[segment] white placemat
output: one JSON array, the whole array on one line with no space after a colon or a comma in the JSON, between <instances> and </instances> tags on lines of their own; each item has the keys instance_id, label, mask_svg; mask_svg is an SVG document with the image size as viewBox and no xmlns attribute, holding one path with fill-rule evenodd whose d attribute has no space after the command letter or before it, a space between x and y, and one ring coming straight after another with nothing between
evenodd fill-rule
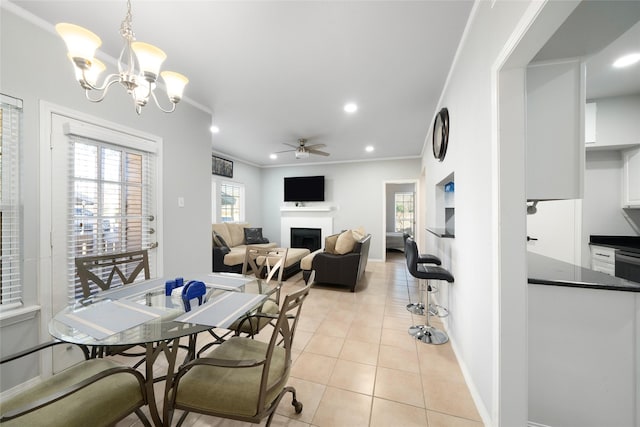
<instances>
[{"instance_id":1,"label":"white placemat","mask_svg":"<svg viewBox=\"0 0 640 427\"><path fill-rule=\"evenodd\" d=\"M72 327L97 339L102 339L157 318L160 318L164 311L160 309L139 304L131 301L123 300L109 300L96 303L74 312L68 313L60 313L54 317L55 319Z\"/></svg>"},{"instance_id":2,"label":"white placemat","mask_svg":"<svg viewBox=\"0 0 640 427\"><path fill-rule=\"evenodd\" d=\"M188 323L194 323L213 327L226 328L241 316L266 299L266 295L249 293L235 292L227 292L219 296L175 319L177 321Z\"/></svg>"}]
</instances>

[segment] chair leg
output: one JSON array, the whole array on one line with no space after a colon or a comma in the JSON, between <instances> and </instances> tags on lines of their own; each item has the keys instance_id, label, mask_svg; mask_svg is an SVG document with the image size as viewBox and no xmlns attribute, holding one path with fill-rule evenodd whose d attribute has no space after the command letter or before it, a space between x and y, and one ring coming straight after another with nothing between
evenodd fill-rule
<instances>
[{"instance_id":1,"label":"chair leg","mask_svg":"<svg viewBox=\"0 0 640 427\"><path fill-rule=\"evenodd\" d=\"M185 420L189 413L188 411L185 411L180 417L177 424L176 423L176 427L180 427Z\"/></svg>"},{"instance_id":2,"label":"chair leg","mask_svg":"<svg viewBox=\"0 0 640 427\"><path fill-rule=\"evenodd\" d=\"M294 406L296 414L300 414L303 410L303 406L302 402L298 401L295 388L291 386L286 386L283 390L276 399L276 400L273 404L272 412L270 413L266 423L266 427L270 426L272 419L275 414L278 405L280 401L288 391L292 393L292 405Z\"/></svg>"}]
</instances>

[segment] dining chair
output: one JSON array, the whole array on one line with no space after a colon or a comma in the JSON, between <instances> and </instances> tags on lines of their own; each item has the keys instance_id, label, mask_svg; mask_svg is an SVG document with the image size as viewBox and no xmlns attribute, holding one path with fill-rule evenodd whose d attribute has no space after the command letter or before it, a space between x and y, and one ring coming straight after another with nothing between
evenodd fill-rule
<instances>
[{"instance_id":1,"label":"dining chair","mask_svg":"<svg viewBox=\"0 0 640 427\"><path fill-rule=\"evenodd\" d=\"M259 423L267 417L266 426L270 425L276 409L284 395L289 392L293 395L292 403L296 413L302 412L303 406L297 399L295 388L287 385L292 363L292 345L303 302L307 298L311 284L290 294L285 297L279 314L272 317L276 320L275 327L268 342L237 336L231 338L223 342L205 357L198 358L180 367L170 387L164 410L165 424L170 425L176 409L184 411L176 425L181 426L190 412L255 423Z\"/></svg>"},{"instance_id":2,"label":"dining chair","mask_svg":"<svg viewBox=\"0 0 640 427\"><path fill-rule=\"evenodd\" d=\"M86 346L59 341L51 341L0 359L0 366L57 345L76 346L81 349L84 355L83 361L31 386L15 395L0 401L0 423L3 427L18 426L47 426L51 427L84 426L112 426L132 413L136 414L144 426L151 426L150 422L141 410L148 403L144 377L140 372L107 359L89 359L89 351Z\"/></svg>"},{"instance_id":3,"label":"dining chair","mask_svg":"<svg viewBox=\"0 0 640 427\"><path fill-rule=\"evenodd\" d=\"M110 289L114 285L124 285L133 283L142 272L145 280L150 279L150 272L148 254L147 249L126 252L79 257L75 259L76 270L82 287L84 298L88 298L94 293L99 292L95 290L96 286L103 291ZM120 355L130 357L140 357L145 356L146 352L143 348L138 352L127 352L132 346L109 346L107 347L94 347L93 352L100 356ZM141 358L133 367L135 368L143 363L145 359Z\"/></svg>"},{"instance_id":4,"label":"dining chair","mask_svg":"<svg viewBox=\"0 0 640 427\"><path fill-rule=\"evenodd\" d=\"M91 294L96 292L95 287L93 291L91 284L96 285L103 291L109 289L115 284L121 284L123 285L133 283L138 277L140 273L144 273L144 279L148 280L150 276L148 253L146 249L119 253L105 254L76 258L75 261L77 272L82 287L84 298L89 298Z\"/></svg>"},{"instance_id":5,"label":"dining chair","mask_svg":"<svg viewBox=\"0 0 640 427\"><path fill-rule=\"evenodd\" d=\"M236 335L245 334L251 337L255 336L267 325L274 320L268 315L277 315L279 311L280 295L282 284L282 277L288 252L288 248L268 248L248 246L247 248L242 270L244 275L248 274L250 268L257 280L258 292L267 294L268 298L258 307L250 313L232 324L229 328L234 331ZM271 281L275 276L277 279L275 286L271 286ZM261 316L258 314L266 314L269 316Z\"/></svg>"}]
</instances>

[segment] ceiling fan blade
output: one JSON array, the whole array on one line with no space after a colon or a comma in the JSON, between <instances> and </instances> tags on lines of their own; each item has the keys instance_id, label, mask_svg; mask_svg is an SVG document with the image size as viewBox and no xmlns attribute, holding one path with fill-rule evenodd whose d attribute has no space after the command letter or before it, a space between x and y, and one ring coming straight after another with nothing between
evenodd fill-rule
<instances>
[{"instance_id":1,"label":"ceiling fan blade","mask_svg":"<svg viewBox=\"0 0 640 427\"><path fill-rule=\"evenodd\" d=\"M305 148L310 150L320 148L326 147L326 144L318 143L320 144L305 145Z\"/></svg>"},{"instance_id":2,"label":"ceiling fan blade","mask_svg":"<svg viewBox=\"0 0 640 427\"><path fill-rule=\"evenodd\" d=\"M275 152L275 154L279 153L292 152L299 151L296 149L293 149L289 150L284 150Z\"/></svg>"},{"instance_id":3,"label":"ceiling fan blade","mask_svg":"<svg viewBox=\"0 0 640 427\"><path fill-rule=\"evenodd\" d=\"M321 151L313 149L308 149L308 147L306 151L311 152L309 153L323 156L329 156L330 154L326 152Z\"/></svg>"},{"instance_id":4,"label":"ceiling fan blade","mask_svg":"<svg viewBox=\"0 0 640 427\"><path fill-rule=\"evenodd\" d=\"M293 148L296 149L300 148L299 147L299 145L290 144L290 143L283 142L283 144Z\"/></svg>"}]
</instances>

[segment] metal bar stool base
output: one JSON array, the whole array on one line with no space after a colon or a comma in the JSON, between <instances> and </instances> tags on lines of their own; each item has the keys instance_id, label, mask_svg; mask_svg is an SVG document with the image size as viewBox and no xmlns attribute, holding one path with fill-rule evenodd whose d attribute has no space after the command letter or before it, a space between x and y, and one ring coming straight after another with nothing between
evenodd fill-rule
<instances>
[{"instance_id":1,"label":"metal bar stool base","mask_svg":"<svg viewBox=\"0 0 640 427\"><path fill-rule=\"evenodd\" d=\"M416 326L412 326L409 328L408 333L418 340L424 343L431 344L439 345L448 342L448 335L444 332L434 327L426 325L418 325Z\"/></svg>"},{"instance_id":2,"label":"metal bar stool base","mask_svg":"<svg viewBox=\"0 0 640 427\"><path fill-rule=\"evenodd\" d=\"M424 315L424 311L425 307L424 303L419 302L421 303L410 303L406 305L406 309L413 314L418 315Z\"/></svg>"}]
</instances>

